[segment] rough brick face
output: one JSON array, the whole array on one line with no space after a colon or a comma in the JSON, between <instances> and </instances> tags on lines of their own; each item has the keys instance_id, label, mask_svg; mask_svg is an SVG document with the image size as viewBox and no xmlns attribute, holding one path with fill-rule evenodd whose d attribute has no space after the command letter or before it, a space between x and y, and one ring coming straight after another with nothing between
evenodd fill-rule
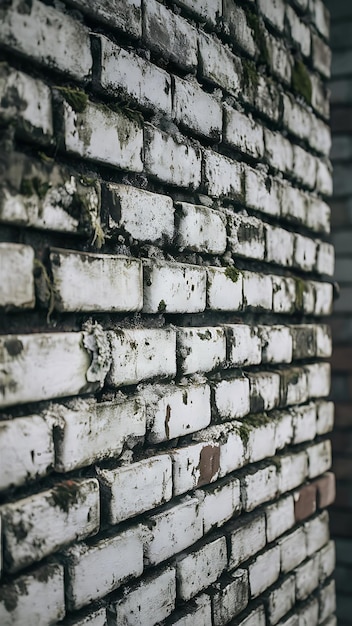
<instances>
[{"instance_id":1,"label":"rough brick face","mask_svg":"<svg viewBox=\"0 0 352 626\"><path fill-rule=\"evenodd\" d=\"M227 626L335 625L334 545L330 538L327 509L336 498L330 438L334 420L333 404L329 397L332 338L327 319L338 291L334 284L334 246L329 237L332 172L330 160L328 15L321 0L64 0L8 0L0 5L0 382L0 626L121 626ZM351 518L348 508L351 440L340 432L332 436L338 452L334 467L346 484L337 488L338 525L345 532ZM344 399L336 411L340 431L350 424L349 347L332 353ZM351 250L343 224L335 242L343 249L335 267L343 288L336 308L344 319L350 310L347 258ZM343 179L352 152L350 142L340 141L343 156L334 178L340 207L348 204L352 186ZM347 56L336 59L340 98L350 97L344 75ZM347 549L337 581L339 586L352 561ZM337 327L341 345L351 338L349 325ZM348 118L348 108L332 122L333 126Z\"/></svg>"}]
</instances>

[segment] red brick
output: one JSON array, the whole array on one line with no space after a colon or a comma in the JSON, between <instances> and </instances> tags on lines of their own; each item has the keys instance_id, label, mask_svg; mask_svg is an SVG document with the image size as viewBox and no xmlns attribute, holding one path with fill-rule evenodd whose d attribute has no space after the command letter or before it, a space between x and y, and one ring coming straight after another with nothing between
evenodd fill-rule
<instances>
[{"instance_id":1,"label":"red brick","mask_svg":"<svg viewBox=\"0 0 352 626\"><path fill-rule=\"evenodd\" d=\"M314 484L307 484L298 491L294 493L294 507L295 521L298 522L303 520L309 517L315 513L316 509L316 488Z\"/></svg>"},{"instance_id":2,"label":"red brick","mask_svg":"<svg viewBox=\"0 0 352 626\"><path fill-rule=\"evenodd\" d=\"M315 485L317 493L317 505L319 509L326 508L334 502L336 493L336 487L335 476L332 472L328 472L313 483Z\"/></svg>"}]
</instances>

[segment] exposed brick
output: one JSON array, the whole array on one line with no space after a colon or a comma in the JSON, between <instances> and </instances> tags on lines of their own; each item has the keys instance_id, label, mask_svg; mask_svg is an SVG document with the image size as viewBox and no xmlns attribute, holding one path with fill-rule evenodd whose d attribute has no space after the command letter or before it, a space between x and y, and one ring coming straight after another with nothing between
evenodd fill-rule
<instances>
[{"instance_id":1,"label":"exposed brick","mask_svg":"<svg viewBox=\"0 0 352 626\"><path fill-rule=\"evenodd\" d=\"M313 483L315 485L317 492L317 505L320 510L329 506L334 502L336 494L335 477L332 472L328 472Z\"/></svg>"},{"instance_id":2,"label":"exposed brick","mask_svg":"<svg viewBox=\"0 0 352 626\"><path fill-rule=\"evenodd\" d=\"M314 514L316 510L316 504L317 490L315 484L309 484L304 486L298 491L294 493L294 506L295 518L296 522L301 521Z\"/></svg>"},{"instance_id":3,"label":"exposed brick","mask_svg":"<svg viewBox=\"0 0 352 626\"><path fill-rule=\"evenodd\" d=\"M205 442L194 444L174 450L170 453L171 455L173 467L173 489L174 495L179 495L197 487L214 482L219 477L220 467L220 447L217 442L213 441L209 443Z\"/></svg>"}]
</instances>

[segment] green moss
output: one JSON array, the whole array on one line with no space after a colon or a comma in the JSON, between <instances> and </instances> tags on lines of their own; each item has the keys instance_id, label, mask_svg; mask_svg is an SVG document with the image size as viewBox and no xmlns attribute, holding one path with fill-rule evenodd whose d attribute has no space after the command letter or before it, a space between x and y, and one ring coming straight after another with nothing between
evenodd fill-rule
<instances>
[{"instance_id":1,"label":"green moss","mask_svg":"<svg viewBox=\"0 0 352 626\"><path fill-rule=\"evenodd\" d=\"M294 93L303 97L305 101L309 104L311 104L312 92L312 86L310 77L308 72L304 64L301 60L296 60L292 72L292 77L291 82Z\"/></svg>"},{"instance_id":2,"label":"green moss","mask_svg":"<svg viewBox=\"0 0 352 626\"><path fill-rule=\"evenodd\" d=\"M121 113L128 117L130 120L135 122L139 124L143 123L143 117L141 113L137 110L131 106L131 101L126 102L118 101L109 105L109 106L114 112Z\"/></svg>"},{"instance_id":3,"label":"green moss","mask_svg":"<svg viewBox=\"0 0 352 626\"><path fill-rule=\"evenodd\" d=\"M251 428L248 424L248 423L243 422L239 428L238 431L241 439L245 447L248 445Z\"/></svg>"},{"instance_id":4,"label":"green moss","mask_svg":"<svg viewBox=\"0 0 352 626\"><path fill-rule=\"evenodd\" d=\"M62 510L67 513L69 510L71 505L77 502L77 500L79 493L80 484L72 480L68 480L57 485L53 490L52 495L55 506L59 507Z\"/></svg>"},{"instance_id":5,"label":"green moss","mask_svg":"<svg viewBox=\"0 0 352 626\"><path fill-rule=\"evenodd\" d=\"M235 283L238 282L240 276L240 272L239 271L236 267L232 266L228 266L225 270L225 276Z\"/></svg>"},{"instance_id":6,"label":"green moss","mask_svg":"<svg viewBox=\"0 0 352 626\"><path fill-rule=\"evenodd\" d=\"M242 62L243 70L244 85L247 87L257 87L258 83L258 74L257 69L254 63L245 59L244 58Z\"/></svg>"},{"instance_id":7,"label":"green moss","mask_svg":"<svg viewBox=\"0 0 352 626\"><path fill-rule=\"evenodd\" d=\"M164 300L162 299L159 303L158 307L158 311L161 312L165 311L166 310L166 306L167 306Z\"/></svg>"},{"instance_id":8,"label":"green moss","mask_svg":"<svg viewBox=\"0 0 352 626\"><path fill-rule=\"evenodd\" d=\"M258 62L262 64L269 65L270 63L270 59L268 50L265 38L264 32L261 26L259 16L249 10L247 13L247 22L253 33L254 40L258 48L259 52Z\"/></svg>"},{"instance_id":9,"label":"green moss","mask_svg":"<svg viewBox=\"0 0 352 626\"><path fill-rule=\"evenodd\" d=\"M21 182L20 191L22 195L27 196L37 195L40 199L44 198L47 192L50 187L50 183L40 181L40 179L36 177L31 179L27 178L23 178Z\"/></svg>"},{"instance_id":10,"label":"green moss","mask_svg":"<svg viewBox=\"0 0 352 626\"><path fill-rule=\"evenodd\" d=\"M86 108L88 100L88 95L80 89L76 88L56 87L57 90L61 92L65 99L72 108L78 113L82 113Z\"/></svg>"},{"instance_id":11,"label":"green moss","mask_svg":"<svg viewBox=\"0 0 352 626\"><path fill-rule=\"evenodd\" d=\"M281 459L280 457L276 455L270 459L270 461L276 468L277 472L280 472L281 470Z\"/></svg>"}]
</instances>

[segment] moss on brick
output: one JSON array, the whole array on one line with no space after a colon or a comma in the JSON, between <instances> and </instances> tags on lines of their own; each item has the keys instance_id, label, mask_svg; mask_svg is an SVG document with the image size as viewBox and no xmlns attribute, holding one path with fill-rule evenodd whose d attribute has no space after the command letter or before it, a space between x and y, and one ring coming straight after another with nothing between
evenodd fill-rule
<instances>
[{"instance_id":1,"label":"moss on brick","mask_svg":"<svg viewBox=\"0 0 352 626\"><path fill-rule=\"evenodd\" d=\"M310 77L308 72L303 62L299 59L295 61L295 63L292 72L292 89L295 94L303 97L305 101L309 104L311 104L312 94L312 86Z\"/></svg>"},{"instance_id":2,"label":"moss on brick","mask_svg":"<svg viewBox=\"0 0 352 626\"><path fill-rule=\"evenodd\" d=\"M78 88L56 87L57 90L61 92L63 96L70 106L78 113L83 113L86 108L88 101L88 95L84 92Z\"/></svg>"},{"instance_id":3,"label":"moss on brick","mask_svg":"<svg viewBox=\"0 0 352 626\"><path fill-rule=\"evenodd\" d=\"M258 62L266 65L270 65L270 59L269 52L267 46L263 29L261 25L259 16L251 11L247 11L247 21L253 33L254 40L258 48L259 52Z\"/></svg>"},{"instance_id":4,"label":"moss on brick","mask_svg":"<svg viewBox=\"0 0 352 626\"><path fill-rule=\"evenodd\" d=\"M236 267L232 266L228 266L225 270L225 276L235 283L238 282L240 274L239 270Z\"/></svg>"}]
</instances>

